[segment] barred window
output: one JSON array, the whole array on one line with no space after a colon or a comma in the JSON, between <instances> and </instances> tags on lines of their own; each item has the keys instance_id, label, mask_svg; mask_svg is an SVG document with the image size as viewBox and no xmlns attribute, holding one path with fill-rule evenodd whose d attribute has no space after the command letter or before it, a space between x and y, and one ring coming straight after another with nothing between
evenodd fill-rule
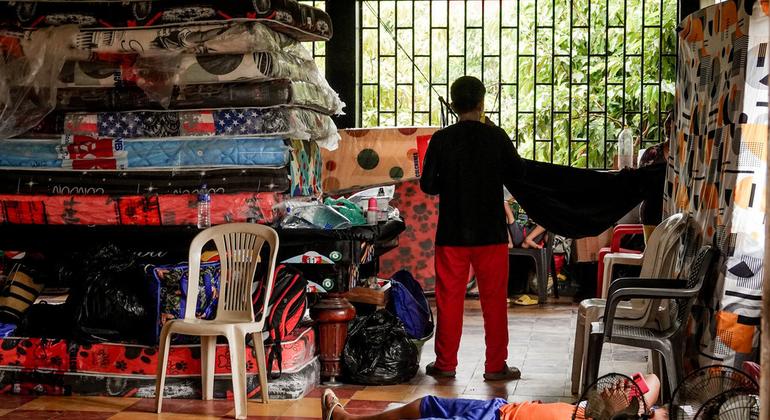
<instances>
[{"instance_id":1,"label":"barred window","mask_svg":"<svg viewBox=\"0 0 770 420\"><path fill-rule=\"evenodd\" d=\"M673 103L677 43L676 39L677 5L674 0L485 0L448 1L444 0L359 0L359 93L358 120L362 127L408 125L437 125L441 122L439 96L448 100L448 86L459 76L472 75L481 79L487 88L486 113L507 131L524 157L561 164L592 168L607 168L613 165L617 136L625 124L633 129L642 148L662 141L662 126L666 112Z\"/></svg>"}]
</instances>

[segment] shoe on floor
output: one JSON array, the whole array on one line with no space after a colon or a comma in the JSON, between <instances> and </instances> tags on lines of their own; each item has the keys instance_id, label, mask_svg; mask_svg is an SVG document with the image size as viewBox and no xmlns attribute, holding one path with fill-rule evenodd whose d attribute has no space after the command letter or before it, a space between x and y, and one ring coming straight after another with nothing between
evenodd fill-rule
<instances>
[{"instance_id":1,"label":"shoe on floor","mask_svg":"<svg viewBox=\"0 0 770 420\"><path fill-rule=\"evenodd\" d=\"M512 302L512 303L516 305L527 306L536 305L538 304L538 300L539 299L530 297L530 295L524 294L519 297Z\"/></svg>"},{"instance_id":2,"label":"shoe on floor","mask_svg":"<svg viewBox=\"0 0 770 420\"><path fill-rule=\"evenodd\" d=\"M502 370L498 372L488 373L484 373L483 377L485 381L508 381L517 380L521 378L521 373L519 369L515 367L511 368L505 364Z\"/></svg>"},{"instance_id":3,"label":"shoe on floor","mask_svg":"<svg viewBox=\"0 0 770 420\"><path fill-rule=\"evenodd\" d=\"M426 371L426 375L431 376L435 378L454 378L456 375L456 371L452 370L453 371L446 371L435 368L435 362L432 362L427 365L425 369Z\"/></svg>"}]
</instances>

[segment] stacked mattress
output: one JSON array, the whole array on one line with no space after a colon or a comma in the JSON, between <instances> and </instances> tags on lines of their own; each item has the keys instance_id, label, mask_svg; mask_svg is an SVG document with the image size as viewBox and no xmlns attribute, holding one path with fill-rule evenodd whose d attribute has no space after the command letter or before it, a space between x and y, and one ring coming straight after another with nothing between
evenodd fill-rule
<instances>
[{"instance_id":1,"label":"stacked mattress","mask_svg":"<svg viewBox=\"0 0 770 420\"><path fill-rule=\"evenodd\" d=\"M321 147L334 150L340 137L330 115L341 113L343 105L300 42L329 39L332 25L326 12L288 0L217 2L209 0L100 1L64 0L0 2L0 200L0 222L34 224L148 224L177 225L196 224L195 201L203 184L212 196L212 223L247 221L272 222L272 205L284 194L303 196L321 194Z\"/></svg>"}]
</instances>

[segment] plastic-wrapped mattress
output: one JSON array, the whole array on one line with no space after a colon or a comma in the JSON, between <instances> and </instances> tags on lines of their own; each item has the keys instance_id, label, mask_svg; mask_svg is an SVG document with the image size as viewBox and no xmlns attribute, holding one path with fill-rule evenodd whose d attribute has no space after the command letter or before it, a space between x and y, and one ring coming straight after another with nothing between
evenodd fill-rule
<instances>
[{"instance_id":1,"label":"plastic-wrapped mattress","mask_svg":"<svg viewBox=\"0 0 770 420\"><path fill-rule=\"evenodd\" d=\"M289 149L281 138L222 138L178 139L172 138L140 140L126 140L110 138L96 139L84 136L68 136L64 140L8 139L0 141L0 168L67 168L83 170L95 169L162 168L208 167L221 166L284 167L289 161Z\"/></svg>"},{"instance_id":2,"label":"plastic-wrapped mattress","mask_svg":"<svg viewBox=\"0 0 770 420\"><path fill-rule=\"evenodd\" d=\"M152 193L157 194L197 194L200 186L205 184L211 194L219 194L243 192L287 192L291 185L288 167L274 169L262 168L222 168L202 170L153 170L107 171L37 170L0 170L0 194L52 195L89 194L123 195Z\"/></svg>"},{"instance_id":3,"label":"plastic-wrapped mattress","mask_svg":"<svg viewBox=\"0 0 770 420\"><path fill-rule=\"evenodd\" d=\"M95 55L86 61L66 61L59 76L59 80L64 87L99 87L126 86L161 81L178 85L258 80L283 78L293 80L310 82L327 88L327 82L320 74L316 65L312 60L277 51L261 51L238 54L183 54L171 57L149 58L136 54L113 54Z\"/></svg>"},{"instance_id":4,"label":"plastic-wrapped mattress","mask_svg":"<svg viewBox=\"0 0 770 420\"><path fill-rule=\"evenodd\" d=\"M111 53L151 55L191 53L196 54L228 54L258 51L283 51L306 58L313 59L297 41L274 31L259 22L240 22L232 21L150 28L140 27L121 29L96 29L64 27L53 28L53 33L57 38L57 42L64 50L57 53L63 57L72 60L91 60L94 53ZM48 35L45 31L35 30L16 30L6 29L0 32L0 39L7 43L14 39L22 40L32 46L46 41Z\"/></svg>"},{"instance_id":5,"label":"plastic-wrapped mattress","mask_svg":"<svg viewBox=\"0 0 770 420\"><path fill-rule=\"evenodd\" d=\"M184 23L229 20L258 20L276 30L303 41L328 40L332 35L332 24L329 15L321 9L301 4L294 0L225 1L205 0L188 1L178 0L130 1L113 2L96 1L21 1L15 2L0 2L0 22L28 28L74 24L89 28L152 27Z\"/></svg>"},{"instance_id":6,"label":"plastic-wrapped mattress","mask_svg":"<svg viewBox=\"0 0 770 420\"><path fill-rule=\"evenodd\" d=\"M56 110L67 112L87 112L176 109L181 110L223 108L295 106L310 109L329 115L341 112L339 99L330 96L326 90L316 85L305 82L295 82L285 79L243 83L206 84L174 86L168 95L151 95L137 87L109 88L61 88L57 90Z\"/></svg>"},{"instance_id":7,"label":"plastic-wrapped mattress","mask_svg":"<svg viewBox=\"0 0 770 420\"><path fill-rule=\"evenodd\" d=\"M310 139L325 139L338 136L336 126L330 117L310 110L284 107L280 108L248 108L182 111L154 111L79 113L52 113L24 137L56 137L64 134L97 137L118 137L128 139L167 137L198 137L217 136L236 137L241 136L258 137L285 137L305 140Z\"/></svg>"},{"instance_id":8,"label":"plastic-wrapped mattress","mask_svg":"<svg viewBox=\"0 0 770 420\"><path fill-rule=\"evenodd\" d=\"M119 196L109 195L12 195L0 194L0 223L18 224L57 225L71 224L84 225L197 225L197 195L152 194ZM233 193L233 194L211 194L211 224L219 224L237 222L249 222L270 223L274 220L272 210L276 202L276 193Z\"/></svg>"}]
</instances>

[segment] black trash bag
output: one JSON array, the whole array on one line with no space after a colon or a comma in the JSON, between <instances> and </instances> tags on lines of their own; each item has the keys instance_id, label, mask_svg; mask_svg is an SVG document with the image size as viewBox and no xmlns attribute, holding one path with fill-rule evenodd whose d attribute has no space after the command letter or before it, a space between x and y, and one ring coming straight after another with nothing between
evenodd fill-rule
<instances>
[{"instance_id":1,"label":"black trash bag","mask_svg":"<svg viewBox=\"0 0 770 420\"><path fill-rule=\"evenodd\" d=\"M72 308L74 327L74 338L81 342L124 341L148 341L152 329L152 320L146 304L147 300L147 292L143 282L144 274L141 266L137 264L133 253L127 252L112 244L107 244L83 259L82 269L73 271L73 282L67 302Z\"/></svg>"},{"instance_id":2,"label":"black trash bag","mask_svg":"<svg viewBox=\"0 0 770 420\"><path fill-rule=\"evenodd\" d=\"M343 374L350 382L367 385L390 385L406 382L415 376L419 368L419 353L417 347L409 338L401 321L387 310L381 309L370 315L356 318L351 324L342 357Z\"/></svg>"}]
</instances>

